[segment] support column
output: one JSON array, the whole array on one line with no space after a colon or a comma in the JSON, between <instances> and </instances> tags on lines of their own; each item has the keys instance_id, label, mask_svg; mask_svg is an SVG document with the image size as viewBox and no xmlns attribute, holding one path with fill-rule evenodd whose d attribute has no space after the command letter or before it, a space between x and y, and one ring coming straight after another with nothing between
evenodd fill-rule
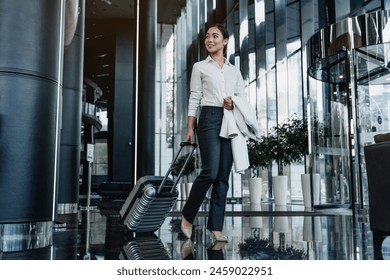
<instances>
[{"instance_id":1,"label":"support column","mask_svg":"<svg viewBox=\"0 0 390 280\"><path fill-rule=\"evenodd\" d=\"M107 142L108 164L108 181L104 182L99 185L99 193L105 197L127 197L134 185L135 171L135 129L136 118L135 109L135 74L136 70L135 65L136 22L134 20L118 19L109 23L112 30L115 30L115 41L111 43L115 46L115 60L111 61L115 64L115 79L114 92L108 99L108 125Z\"/></svg>"},{"instance_id":2,"label":"support column","mask_svg":"<svg viewBox=\"0 0 390 280\"><path fill-rule=\"evenodd\" d=\"M153 0L143 0L139 2L139 34L138 79L139 84L138 93L138 120L137 143L137 179L145 175L155 175L155 85L156 81L155 74L156 61L157 31L157 1Z\"/></svg>"},{"instance_id":3,"label":"support column","mask_svg":"<svg viewBox=\"0 0 390 280\"><path fill-rule=\"evenodd\" d=\"M115 94L113 102L113 115L111 124L112 126L112 159L110 167L110 179L115 182L133 182L134 178L134 127L135 123L134 102L134 65L135 25L135 21L123 20L116 23L116 33L115 72Z\"/></svg>"},{"instance_id":4,"label":"support column","mask_svg":"<svg viewBox=\"0 0 390 280\"><path fill-rule=\"evenodd\" d=\"M80 164L81 121L81 111L83 84L84 39L84 24L85 0L73 0L73 2L80 2L75 7L78 17L76 30L69 46L66 50L64 58L63 99L63 109L61 137L60 156L60 163L59 184L58 197L57 214L62 214L77 213L78 207ZM68 11L66 9L66 22L69 20ZM73 8L69 13L74 13Z\"/></svg>"},{"instance_id":5,"label":"support column","mask_svg":"<svg viewBox=\"0 0 390 280\"><path fill-rule=\"evenodd\" d=\"M58 168L60 105L63 47L63 31L64 1L40 0L31 1L27 0L1 0L0 5L0 141L0 237L2 250L7 251L29 249L46 246L51 243L52 223L54 213ZM26 235L35 237L31 243L26 244Z\"/></svg>"}]
</instances>

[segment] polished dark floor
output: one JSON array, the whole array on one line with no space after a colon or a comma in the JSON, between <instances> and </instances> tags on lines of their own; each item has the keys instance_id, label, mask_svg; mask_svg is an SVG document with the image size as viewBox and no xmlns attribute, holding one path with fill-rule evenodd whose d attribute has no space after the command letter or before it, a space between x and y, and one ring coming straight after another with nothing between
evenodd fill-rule
<instances>
[{"instance_id":1,"label":"polished dark floor","mask_svg":"<svg viewBox=\"0 0 390 280\"><path fill-rule=\"evenodd\" d=\"M192 240L187 240L180 231L180 212L182 201L177 201L175 207L160 229L154 233L133 235L120 221L119 212L124 201L98 200L93 202L91 207L80 207L79 214L59 215L53 227L52 246L15 252L1 252L0 258L5 260L22 259L85 260L120 260L135 259L176 260L187 259L206 260L210 259L231 260L259 259L264 260L374 260L373 240L366 215L356 215L349 209L326 209L307 211L300 205L290 204L282 209L275 209L272 203L253 204L245 203L228 203L224 231L230 240L226 243L213 242L206 228L207 203L203 206L195 222ZM390 249L386 239L382 246L383 259L389 258Z\"/></svg>"}]
</instances>

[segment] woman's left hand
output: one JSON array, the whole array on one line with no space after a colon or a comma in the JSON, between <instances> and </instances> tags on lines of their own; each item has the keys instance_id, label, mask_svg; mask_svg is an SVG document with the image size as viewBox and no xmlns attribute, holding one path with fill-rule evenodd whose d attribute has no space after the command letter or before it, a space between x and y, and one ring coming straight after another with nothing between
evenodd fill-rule
<instances>
[{"instance_id":1,"label":"woman's left hand","mask_svg":"<svg viewBox=\"0 0 390 280\"><path fill-rule=\"evenodd\" d=\"M225 99L224 97L223 108L227 110L232 110L233 108L233 99L232 101L231 97L226 97Z\"/></svg>"}]
</instances>

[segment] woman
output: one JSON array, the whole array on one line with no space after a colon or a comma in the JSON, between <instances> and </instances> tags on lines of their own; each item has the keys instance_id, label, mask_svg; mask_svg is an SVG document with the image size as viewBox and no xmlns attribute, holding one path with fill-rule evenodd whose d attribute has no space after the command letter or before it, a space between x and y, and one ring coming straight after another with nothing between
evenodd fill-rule
<instances>
[{"instance_id":1,"label":"woman","mask_svg":"<svg viewBox=\"0 0 390 280\"><path fill-rule=\"evenodd\" d=\"M197 133L202 165L202 171L194 182L187 201L182 210L181 230L187 238L191 238L192 230L192 225L209 188L213 185L211 196L207 228L215 241L227 242L228 238L222 233L225 213L226 199L229 186L229 177L233 162L233 157L230 139L219 137L224 110L233 110L233 102L231 96L245 96L243 78L237 67L229 63L224 54L228 41L228 33L222 25L217 24L207 29L205 40L205 46L209 54L205 60L195 63L193 67L190 84L190 95L188 109L188 126L185 141L194 142L194 129L199 109L200 113L197 128Z\"/></svg>"}]
</instances>

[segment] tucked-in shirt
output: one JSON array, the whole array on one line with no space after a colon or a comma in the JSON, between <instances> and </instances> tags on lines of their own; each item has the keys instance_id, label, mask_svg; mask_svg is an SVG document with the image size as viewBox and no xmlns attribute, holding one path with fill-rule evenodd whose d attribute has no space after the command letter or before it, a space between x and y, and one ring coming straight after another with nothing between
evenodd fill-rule
<instances>
[{"instance_id":1,"label":"tucked-in shirt","mask_svg":"<svg viewBox=\"0 0 390 280\"><path fill-rule=\"evenodd\" d=\"M223 100L225 97L238 96L242 96L246 97L242 75L237 67L233 65L226 59L222 69L209 55L206 59L195 63L193 66L190 83L190 94L188 110L188 116L192 116L197 117L199 108L201 106L210 106L223 107Z\"/></svg>"}]
</instances>

